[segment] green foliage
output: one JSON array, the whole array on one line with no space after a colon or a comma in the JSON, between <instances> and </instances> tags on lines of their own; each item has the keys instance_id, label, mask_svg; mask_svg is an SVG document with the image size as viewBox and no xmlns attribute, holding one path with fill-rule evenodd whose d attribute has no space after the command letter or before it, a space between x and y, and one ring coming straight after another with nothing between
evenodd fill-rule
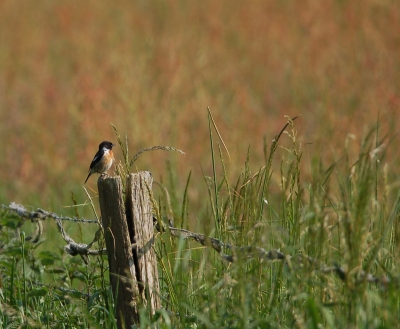
<instances>
[{"instance_id":1,"label":"green foliage","mask_svg":"<svg viewBox=\"0 0 400 329\"><path fill-rule=\"evenodd\" d=\"M264 166L252 174L248 156L239 178L230 186L229 173L220 151L223 177L217 178L216 155L212 154L213 178L205 178L209 191L209 214L200 218L202 228L219 236L224 242L239 246L258 246L268 250L278 248L289 256L286 263L279 261L267 262L235 253L236 262L228 265L211 248L204 248L191 241L175 241L163 234L158 246L160 262L162 290L165 308L173 314L171 318L176 327L189 328L342 328L355 327L389 328L398 326L399 319L397 308L399 302L397 262L396 222L399 218L400 203L395 190L388 185L383 168L382 142L375 142L373 131L363 139L356 162L350 163L347 156L326 168L320 158L312 169L312 183L303 182L300 167L303 156L302 146L298 143L293 121L289 120L289 131L285 132L292 145L283 148L286 153L282 158L279 175L272 171L272 160L276 154L279 138L274 140ZM279 177L280 192L273 194L273 180ZM329 266L340 266L344 272L322 271ZM313 261L296 261L299 255L312 257ZM218 222L218 230L207 224L211 219Z\"/></svg>"},{"instance_id":2,"label":"green foliage","mask_svg":"<svg viewBox=\"0 0 400 329\"><path fill-rule=\"evenodd\" d=\"M169 191L163 184L160 195L155 194L155 212L159 218L168 218L176 222L177 227L188 227L188 217L198 217L200 233L213 234L226 243L237 246L258 246L266 250L279 249L288 256L285 260L268 261L233 250L222 251L235 257L235 262L229 263L211 248L201 246L194 241L172 238L167 231L156 235L156 243L160 280L160 295L163 307L151 316L145 306L140 307L140 328L393 328L399 325L398 261L399 247L398 241L399 197L387 178L390 167L384 165L383 144L372 131L364 137L355 160L346 147L343 158L326 167L321 157L310 163L312 174L310 182L304 181L300 163L304 161L302 145L298 141L293 120L288 119L288 124L275 138L268 152L265 146L265 165L253 172L248 152L240 177L232 179L222 151L210 130L212 174L204 177L209 194L204 200L204 214L191 213L189 188L192 172L186 179L185 189ZM66 256L60 244L57 250L40 250L41 241L34 243L26 241L24 232L29 230L29 223L24 223L16 216L5 211L1 215L0 263L1 279L0 301L1 305L0 326L6 328L16 326L54 328L116 328L114 304L110 290L106 261L103 257L93 257L87 266L81 258ZM274 169L273 160L280 152L281 156L279 171ZM171 169L171 186L179 176ZM325 270L330 267L344 271Z\"/></svg>"},{"instance_id":3,"label":"green foliage","mask_svg":"<svg viewBox=\"0 0 400 329\"><path fill-rule=\"evenodd\" d=\"M32 328L114 328L115 324L110 293L105 282L104 269L104 260L99 258L87 266L81 258L66 257L62 249L50 251L38 251L41 241L34 243L25 240L25 229L29 230L27 223L18 230L12 225L1 226L0 263L1 282L0 289L0 328L15 328L19 327ZM1 221L7 223L16 216L7 212L2 212Z\"/></svg>"}]
</instances>

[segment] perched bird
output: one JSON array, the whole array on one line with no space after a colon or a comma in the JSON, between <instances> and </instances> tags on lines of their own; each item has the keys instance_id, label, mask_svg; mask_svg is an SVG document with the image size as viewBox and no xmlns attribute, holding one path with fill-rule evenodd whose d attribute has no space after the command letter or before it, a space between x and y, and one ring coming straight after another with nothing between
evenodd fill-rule
<instances>
[{"instance_id":1,"label":"perched bird","mask_svg":"<svg viewBox=\"0 0 400 329\"><path fill-rule=\"evenodd\" d=\"M94 173L98 173L102 175L108 170L109 170L113 163L114 159L113 153L112 151L112 147L116 145L111 142L107 141L103 141L99 146L99 149L95 155L90 165L89 172L87 177L85 181L85 185L90 176Z\"/></svg>"}]
</instances>

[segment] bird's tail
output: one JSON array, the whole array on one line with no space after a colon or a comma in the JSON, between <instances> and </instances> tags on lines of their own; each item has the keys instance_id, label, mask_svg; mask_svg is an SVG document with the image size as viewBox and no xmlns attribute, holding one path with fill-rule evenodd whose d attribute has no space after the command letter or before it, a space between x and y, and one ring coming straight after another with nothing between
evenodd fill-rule
<instances>
[{"instance_id":1,"label":"bird's tail","mask_svg":"<svg viewBox=\"0 0 400 329\"><path fill-rule=\"evenodd\" d=\"M84 184L86 184L86 183L88 179L91 175L92 174L90 169L89 172Z\"/></svg>"}]
</instances>

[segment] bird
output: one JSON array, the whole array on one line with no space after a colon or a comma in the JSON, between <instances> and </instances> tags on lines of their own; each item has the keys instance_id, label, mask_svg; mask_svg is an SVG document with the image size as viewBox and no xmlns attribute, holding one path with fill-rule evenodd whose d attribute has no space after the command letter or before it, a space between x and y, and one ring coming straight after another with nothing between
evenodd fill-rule
<instances>
[{"instance_id":1,"label":"bird","mask_svg":"<svg viewBox=\"0 0 400 329\"><path fill-rule=\"evenodd\" d=\"M99 149L95 155L90 165L89 172L88 170L88 175L85 181L85 185L89 177L94 173L98 173L102 175L104 175L106 171L110 169L114 161L114 155L113 157L112 147L116 145L111 142L107 141L103 141L103 142L99 144Z\"/></svg>"}]
</instances>

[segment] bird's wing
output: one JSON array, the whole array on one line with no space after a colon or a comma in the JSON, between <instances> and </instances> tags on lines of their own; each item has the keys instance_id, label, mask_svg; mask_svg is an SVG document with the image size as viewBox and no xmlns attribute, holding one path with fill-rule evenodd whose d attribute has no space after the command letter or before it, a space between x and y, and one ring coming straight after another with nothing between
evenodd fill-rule
<instances>
[{"instance_id":1,"label":"bird's wing","mask_svg":"<svg viewBox=\"0 0 400 329\"><path fill-rule=\"evenodd\" d=\"M94 157L91 163L90 168L91 169L95 166L102 157L104 152L105 151L99 150Z\"/></svg>"}]
</instances>

